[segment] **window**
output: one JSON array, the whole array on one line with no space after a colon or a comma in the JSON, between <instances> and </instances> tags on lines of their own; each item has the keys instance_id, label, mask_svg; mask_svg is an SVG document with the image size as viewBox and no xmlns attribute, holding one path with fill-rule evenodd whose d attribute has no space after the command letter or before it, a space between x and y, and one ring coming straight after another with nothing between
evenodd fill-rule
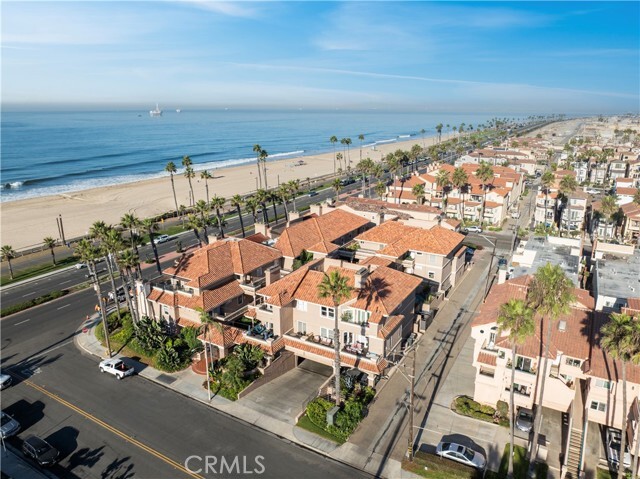
<instances>
[{"instance_id":1,"label":"window","mask_svg":"<svg viewBox=\"0 0 640 479\"><path fill-rule=\"evenodd\" d=\"M526 371L531 371L532 367L532 361L530 358L526 358L521 356L517 356L516 361L516 369Z\"/></svg>"},{"instance_id":2,"label":"window","mask_svg":"<svg viewBox=\"0 0 640 479\"><path fill-rule=\"evenodd\" d=\"M609 381L601 379L596 379L596 386L600 388L605 388L603 389L611 390L612 388L612 383Z\"/></svg>"},{"instance_id":3,"label":"window","mask_svg":"<svg viewBox=\"0 0 640 479\"><path fill-rule=\"evenodd\" d=\"M565 361L566 365L576 367L580 367L582 362L580 360L567 357Z\"/></svg>"},{"instance_id":4,"label":"window","mask_svg":"<svg viewBox=\"0 0 640 479\"><path fill-rule=\"evenodd\" d=\"M335 313L334 309L329 307L323 306L321 306L321 316L334 319L333 318L335 317Z\"/></svg>"},{"instance_id":5,"label":"window","mask_svg":"<svg viewBox=\"0 0 640 479\"><path fill-rule=\"evenodd\" d=\"M297 329L298 333L302 334L306 334L307 332L306 327L306 323L301 321L297 321Z\"/></svg>"},{"instance_id":6,"label":"window","mask_svg":"<svg viewBox=\"0 0 640 479\"><path fill-rule=\"evenodd\" d=\"M430 271L429 273L428 271L428 279L434 279L435 277L435 273Z\"/></svg>"},{"instance_id":7,"label":"window","mask_svg":"<svg viewBox=\"0 0 640 479\"><path fill-rule=\"evenodd\" d=\"M297 300L296 303L296 309L302 311L307 311L307 302L305 301Z\"/></svg>"},{"instance_id":8,"label":"window","mask_svg":"<svg viewBox=\"0 0 640 479\"><path fill-rule=\"evenodd\" d=\"M322 327L320 329L320 336L324 339L332 339L333 335L333 331L334 330Z\"/></svg>"},{"instance_id":9,"label":"window","mask_svg":"<svg viewBox=\"0 0 640 479\"><path fill-rule=\"evenodd\" d=\"M595 410L601 412L606 412L606 404L602 402L594 401L592 401L590 405L590 409Z\"/></svg>"},{"instance_id":10,"label":"window","mask_svg":"<svg viewBox=\"0 0 640 479\"><path fill-rule=\"evenodd\" d=\"M362 310L355 309L353 310L354 314L354 321L358 324L366 323L368 320L371 314L370 312Z\"/></svg>"}]
</instances>

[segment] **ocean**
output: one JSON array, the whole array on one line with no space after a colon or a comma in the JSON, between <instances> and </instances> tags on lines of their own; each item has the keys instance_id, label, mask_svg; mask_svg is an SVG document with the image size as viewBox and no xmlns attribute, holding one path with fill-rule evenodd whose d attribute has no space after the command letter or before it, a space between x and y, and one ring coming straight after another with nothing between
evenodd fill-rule
<instances>
[{"instance_id":1,"label":"ocean","mask_svg":"<svg viewBox=\"0 0 640 479\"><path fill-rule=\"evenodd\" d=\"M136 181L164 176L164 168L169 161L174 161L181 172L181 158L187 154L193 161L195 170L221 168L254 161L253 145L258 144L269 153L269 159L317 154L334 150L328 139L334 134L337 138L351 137L353 152L361 145L357 135L364 134L364 145L404 141L415 137L417 144L422 137L420 130L426 129L425 137L435 135L435 125L439 123L454 125L478 125L496 116L487 114L466 114L317 111L251 111L231 110L165 110L162 117L151 117L148 111L83 111L37 112L3 111L1 117L1 146L2 160L0 166L1 201L11 201ZM335 146L339 152L342 146L338 142Z\"/></svg>"}]
</instances>

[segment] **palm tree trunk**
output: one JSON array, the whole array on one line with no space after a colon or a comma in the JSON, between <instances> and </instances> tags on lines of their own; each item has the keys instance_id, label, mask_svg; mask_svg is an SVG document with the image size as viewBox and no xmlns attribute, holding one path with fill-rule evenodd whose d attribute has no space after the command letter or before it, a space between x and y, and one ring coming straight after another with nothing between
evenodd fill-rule
<instances>
[{"instance_id":1,"label":"palm tree trunk","mask_svg":"<svg viewBox=\"0 0 640 479\"><path fill-rule=\"evenodd\" d=\"M288 222L288 211L286 199L283 198L283 202L285 217L285 221Z\"/></svg>"},{"instance_id":2,"label":"palm tree trunk","mask_svg":"<svg viewBox=\"0 0 640 479\"><path fill-rule=\"evenodd\" d=\"M510 399L509 413L510 429L510 445L508 467L508 477L513 478L513 467L514 445L514 435L515 437L514 420L515 409L514 400L514 389L513 385L515 382L516 354L517 348L515 339L512 346L512 361L511 376Z\"/></svg>"},{"instance_id":3,"label":"palm tree trunk","mask_svg":"<svg viewBox=\"0 0 640 479\"><path fill-rule=\"evenodd\" d=\"M241 225L243 239L246 236L242 216L240 205L236 205L239 220Z\"/></svg>"},{"instance_id":4,"label":"palm tree trunk","mask_svg":"<svg viewBox=\"0 0 640 479\"><path fill-rule=\"evenodd\" d=\"M220 214L219 208L216 208L216 214L218 221L218 226L221 237L222 238L224 238L223 219Z\"/></svg>"},{"instance_id":5,"label":"palm tree trunk","mask_svg":"<svg viewBox=\"0 0 640 479\"><path fill-rule=\"evenodd\" d=\"M155 260L157 269L159 274L162 274L161 266L160 265L158 253L156 243L155 245L153 232L150 228L148 231L152 248L154 255Z\"/></svg>"},{"instance_id":6,"label":"palm tree trunk","mask_svg":"<svg viewBox=\"0 0 640 479\"><path fill-rule=\"evenodd\" d=\"M208 328L205 323L204 331L204 335L205 339L204 343L205 361L206 365L205 369L205 373L207 382L208 400L211 401L211 394L210 379L209 370L208 347L207 338Z\"/></svg>"},{"instance_id":7,"label":"palm tree trunk","mask_svg":"<svg viewBox=\"0 0 640 479\"><path fill-rule=\"evenodd\" d=\"M339 333L338 305L338 304L334 302L334 350L335 354L334 363L334 375L335 401L337 406L340 406L341 400L340 368L341 368L340 352Z\"/></svg>"},{"instance_id":8,"label":"palm tree trunk","mask_svg":"<svg viewBox=\"0 0 640 479\"><path fill-rule=\"evenodd\" d=\"M178 206L177 199L174 182L173 174L171 174L171 182L174 200L175 207L176 211L176 215L179 215L179 210Z\"/></svg>"},{"instance_id":9,"label":"palm tree trunk","mask_svg":"<svg viewBox=\"0 0 640 479\"><path fill-rule=\"evenodd\" d=\"M546 188L545 191L545 197L544 214L543 225L546 233L547 223L547 218L546 213L547 215L548 194L548 190Z\"/></svg>"},{"instance_id":10,"label":"palm tree trunk","mask_svg":"<svg viewBox=\"0 0 640 479\"><path fill-rule=\"evenodd\" d=\"M125 296L125 300L131 316L132 320L134 324L137 322L131 299L129 292L129 279L126 274L124 269L120 267L119 273L120 271L121 278L123 282L123 288Z\"/></svg>"},{"instance_id":11,"label":"palm tree trunk","mask_svg":"<svg viewBox=\"0 0 640 479\"><path fill-rule=\"evenodd\" d=\"M209 203L210 202L209 197L208 181L205 177L206 198L207 203Z\"/></svg>"},{"instance_id":12,"label":"palm tree trunk","mask_svg":"<svg viewBox=\"0 0 640 479\"><path fill-rule=\"evenodd\" d=\"M263 173L265 189L268 189L267 174L266 164L266 160L264 160L262 161L263 167Z\"/></svg>"},{"instance_id":13,"label":"palm tree trunk","mask_svg":"<svg viewBox=\"0 0 640 479\"><path fill-rule=\"evenodd\" d=\"M133 272L129 269L128 268L127 272L131 281L133 291L133 295L131 296L132 302L133 307L135 311L135 319L138 323L140 319L140 316L138 306L138 299L136 295L135 279L133 275Z\"/></svg>"},{"instance_id":14,"label":"palm tree trunk","mask_svg":"<svg viewBox=\"0 0 640 479\"><path fill-rule=\"evenodd\" d=\"M486 196L486 188L483 188L483 197L482 210L482 214L480 220L480 226L482 227L484 223L485 210Z\"/></svg>"},{"instance_id":15,"label":"palm tree trunk","mask_svg":"<svg viewBox=\"0 0 640 479\"><path fill-rule=\"evenodd\" d=\"M195 199L192 184L190 176L188 179L189 183L189 186L191 194L191 205L192 207L195 203Z\"/></svg>"},{"instance_id":16,"label":"palm tree trunk","mask_svg":"<svg viewBox=\"0 0 640 479\"><path fill-rule=\"evenodd\" d=\"M13 280L14 278L12 267L11 260L9 259L7 259L10 275L10 279Z\"/></svg>"},{"instance_id":17,"label":"palm tree trunk","mask_svg":"<svg viewBox=\"0 0 640 479\"><path fill-rule=\"evenodd\" d=\"M627 395L626 366L626 361L622 361L623 396L622 426L621 436L621 440L619 457L619 461L618 478L625 478L625 473L624 458L626 447L626 440L627 418L628 414Z\"/></svg>"},{"instance_id":18,"label":"palm tree trunk","mask_svg":"<svg viewBox=\"0 0 640 479\"><path fill-rule=\"evenodd\" d=\"M259 159L257 163L258 173L259 185L259 189L262 189L262 181L261 168L260 161Z\"/></svg>"},{"instance_id":19,"label":"palm tree trunk","mask_svg":"<svg viewBox=\"0 0 640 479\"><path fill-rule=\"evenodd\" d=\"M112 356L112 352L110 342L108 326L106 314L106 305L102 297L102 291L100 283L96 269L95 263L92 262L88 264L89 273L94 276L96 283L96 291L98 298L98 302L102 320L103 327L105 335L105 339L108 357L111 358Z\"/></svg>"},{"instance_id":20,"label":"palm tree trunk","mask_svg":"<svg viewBox=\"0 0 640 479\"><path fill-rule=\"evenodd\" d=\"M118 298L113 270L110 261L109 254L107 254L105 263L106 263L113 294L114 296L114 303L116 307L116 311L117 315L119 321L121 321L120 308L119 310Z\"/></svg>"},{"instance_id":21,"label":"palm tree trunk","mask_svg":"<svg viewBox=\"0 0 640 479\"><path fill-rule=\"evenodd\" d=\"M53 247L51 247L50 250L52 258L53 265L54 265L55 267L56 263L55 255Z\"/></svg>"},{"instance_id":22,"label":"palm tree trunk","mask_svg":"<svg viewBox=\"0 0 640 479\"><path fill-rule=\"evenodd\" d=\"M274 215L274 222L278 223L277 222L277 211L276 207L275 198L273 195L271 198L273 211Z\"/></svg>"},{"instance_id":23,"label":"palm tree trunk","mask_svg":"<svg viewBox=\"0 0 640 479\"><path fill-rule=\"evenodd\" d=\"M536 413L533 436L531 446L530 454L529 477L533 471L534 471L538 440L542 419L542 412L541 412L543 405L544 391L546 382L551 336L551 321L548 319L545 344L543 368L539 370L541 375L540 394L540 407ZM534 397L534 403L535 401L535 395Z\"/></svg>"}]
</instances>

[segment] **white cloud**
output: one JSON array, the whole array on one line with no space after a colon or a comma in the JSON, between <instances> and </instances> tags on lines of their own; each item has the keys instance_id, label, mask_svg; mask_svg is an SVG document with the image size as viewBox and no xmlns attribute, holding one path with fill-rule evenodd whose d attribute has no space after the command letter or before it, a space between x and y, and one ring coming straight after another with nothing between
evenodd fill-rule
<instances>
[{"instance_id":1,"label":"white cloud","mask_svg":"<svg viewBox=\"0 0 640 479\"><path fill-rule=\"evenodd\" d=\"M179 3L193 4L195 6L201 9L220 14L233 17L252 18L258 16L258 9L247 6L247 3L240 2L236 2L209 0L179 0Z\"/></svg>"}]
</instances>

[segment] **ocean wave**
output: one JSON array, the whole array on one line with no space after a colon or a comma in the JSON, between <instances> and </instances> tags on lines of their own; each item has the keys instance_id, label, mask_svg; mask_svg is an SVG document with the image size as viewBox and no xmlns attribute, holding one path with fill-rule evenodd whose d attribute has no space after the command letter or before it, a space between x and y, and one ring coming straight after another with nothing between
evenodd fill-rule
<instances>
[{"instance_id":1,"label":"ocean wave","mask_svg":"<svg viewBox=\"0 0 640 479\"><path fill-rule=\"evenodd\" d=\"M398 140L395 138L390 139L378 140L375 143L375 145L389 143L395 142Z\"/></svg>"},{"instance_id":2,"label":"ocean wave","mask_svg":"<svg viewBox=\"0 0 640 479\"><path fill-rule=\"evenodd\" d=\"M13 181L15 182L11 182L5 183L0 185L0 189L4 190L5 189L17 189L21 188L24 184L24 182L22 181Z\"/></svg>"},{"instance_id":3,"label":"ocean wave","mask_svg":"<svg viewBox=\"0 0 640 479\"><path fill-rule=\"evenodd\" d=\"M410 135L399 135L398 138L409 138L412 136Z\"/></svg>"}]
</instances>

